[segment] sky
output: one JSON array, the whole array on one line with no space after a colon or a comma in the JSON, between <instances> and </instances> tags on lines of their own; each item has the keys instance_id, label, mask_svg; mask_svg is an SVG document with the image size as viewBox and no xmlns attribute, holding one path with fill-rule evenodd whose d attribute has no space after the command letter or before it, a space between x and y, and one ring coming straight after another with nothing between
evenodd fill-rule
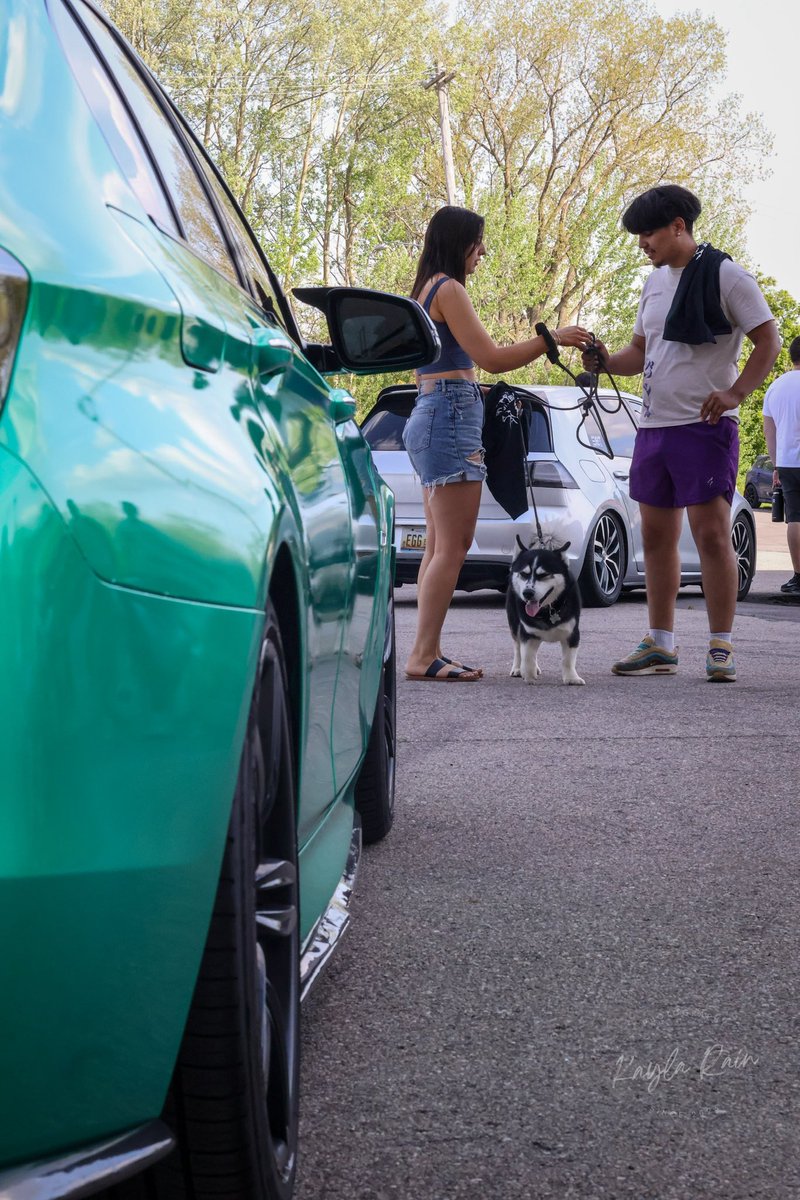
<instances>
[{"instance_id":1,"label":"sky","mask_svg":"<svg viewBox=\"0 0 800 1200\"><path fill-rule=\"evenodd\" d=\"M728 36L727 50L728 70L722 94L741 93L743 112L759 112L774 138L773 155L768 161L772 174L765 182L750 182L742 190L753 212L748 227L748 244L754 265L800 302L800 101L800 6L793 0L685 0L651 0L656 12L665 17L698 10L705 16L713 17Z\"/></svg>"}]
</instances>

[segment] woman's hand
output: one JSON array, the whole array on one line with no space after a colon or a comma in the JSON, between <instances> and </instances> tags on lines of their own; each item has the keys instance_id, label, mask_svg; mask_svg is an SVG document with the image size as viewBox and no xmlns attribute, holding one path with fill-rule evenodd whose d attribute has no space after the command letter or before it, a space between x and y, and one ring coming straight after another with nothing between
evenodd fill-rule
<instances>
[{"instance_id":1,"label":"woman's hand","mask_svg":"<svg viewBox=\"0 0 800 1200\"><path fill-rule=\"evenodd\" d=\"M554 339L559 346L565 346L583 348L591 341L591 333L582 327L574 325L557 329L553 333Z\"/></svg>"}]
</instances>

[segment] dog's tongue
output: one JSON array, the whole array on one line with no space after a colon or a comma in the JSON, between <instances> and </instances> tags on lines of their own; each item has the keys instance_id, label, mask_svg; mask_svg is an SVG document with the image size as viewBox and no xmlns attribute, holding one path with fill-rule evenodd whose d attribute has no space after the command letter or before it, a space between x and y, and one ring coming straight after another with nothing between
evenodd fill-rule
<instances>
[{"instance_id":1,"label":"dog's tongue","mask_svg":"<svg viewBox=\"0 0 800 1200\"><path fill-rule=\"evenodd\" d=\"M525 605L526 614L534 618L540 610L540 605L535 601L528 601Z\"/></svg>"}]
</instances>

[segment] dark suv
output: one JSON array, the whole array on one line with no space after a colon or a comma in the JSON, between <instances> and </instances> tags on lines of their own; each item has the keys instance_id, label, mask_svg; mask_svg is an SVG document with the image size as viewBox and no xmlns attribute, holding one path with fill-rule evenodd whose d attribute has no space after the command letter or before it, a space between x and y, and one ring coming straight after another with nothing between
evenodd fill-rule
<instances>
[{"instance_id":1,"label":"dark suv","mask_svg":"<svg viewBox=\"0 0 800 1200\"><path fill-rule=\"evenodd\" d=\"M764 504L771 504L773 487L773 464L768 455L758 455L745 477L744 496L754 510Z\"/></svg>"}]
</instances>

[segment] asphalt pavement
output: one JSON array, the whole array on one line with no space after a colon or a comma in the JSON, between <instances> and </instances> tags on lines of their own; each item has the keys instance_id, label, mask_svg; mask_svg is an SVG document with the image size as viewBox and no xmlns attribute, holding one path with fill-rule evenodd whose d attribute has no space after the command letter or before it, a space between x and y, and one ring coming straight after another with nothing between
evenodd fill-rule
<instances>
[{"instance_id":1,"label":"asphalt pavement","mask_svg":"<svg viewBox=\"0 0 800 1200\"><path fill-rule=\"evenodd\" d=\"M297 1200L533 1200L612 1197L635 1200L780 1199L800 1196L800 1122L798 704L800 606L781 597L778 586L791 574L784 529L758 513L759 567L750 597L739 605L734 636L738 682L710 685L703 674L708 628L700 589L682 590L678 604L679 673L673 677L616 678L608 670L648 629L644 594L632 593L609 610L585 609L577 667L587 686L563 687L558 646L542 647L543 679L531 686L508 676L512 653L501 597L486 592L455 597L446 626L445 652L485 668L482 682L452 685L399 682L398 818L388 839L363 854L350 932L303 1012L302 1125ZM409 647L415 619L414 588L395 593L400 662Z\"/></svg>"}]
</instances>

